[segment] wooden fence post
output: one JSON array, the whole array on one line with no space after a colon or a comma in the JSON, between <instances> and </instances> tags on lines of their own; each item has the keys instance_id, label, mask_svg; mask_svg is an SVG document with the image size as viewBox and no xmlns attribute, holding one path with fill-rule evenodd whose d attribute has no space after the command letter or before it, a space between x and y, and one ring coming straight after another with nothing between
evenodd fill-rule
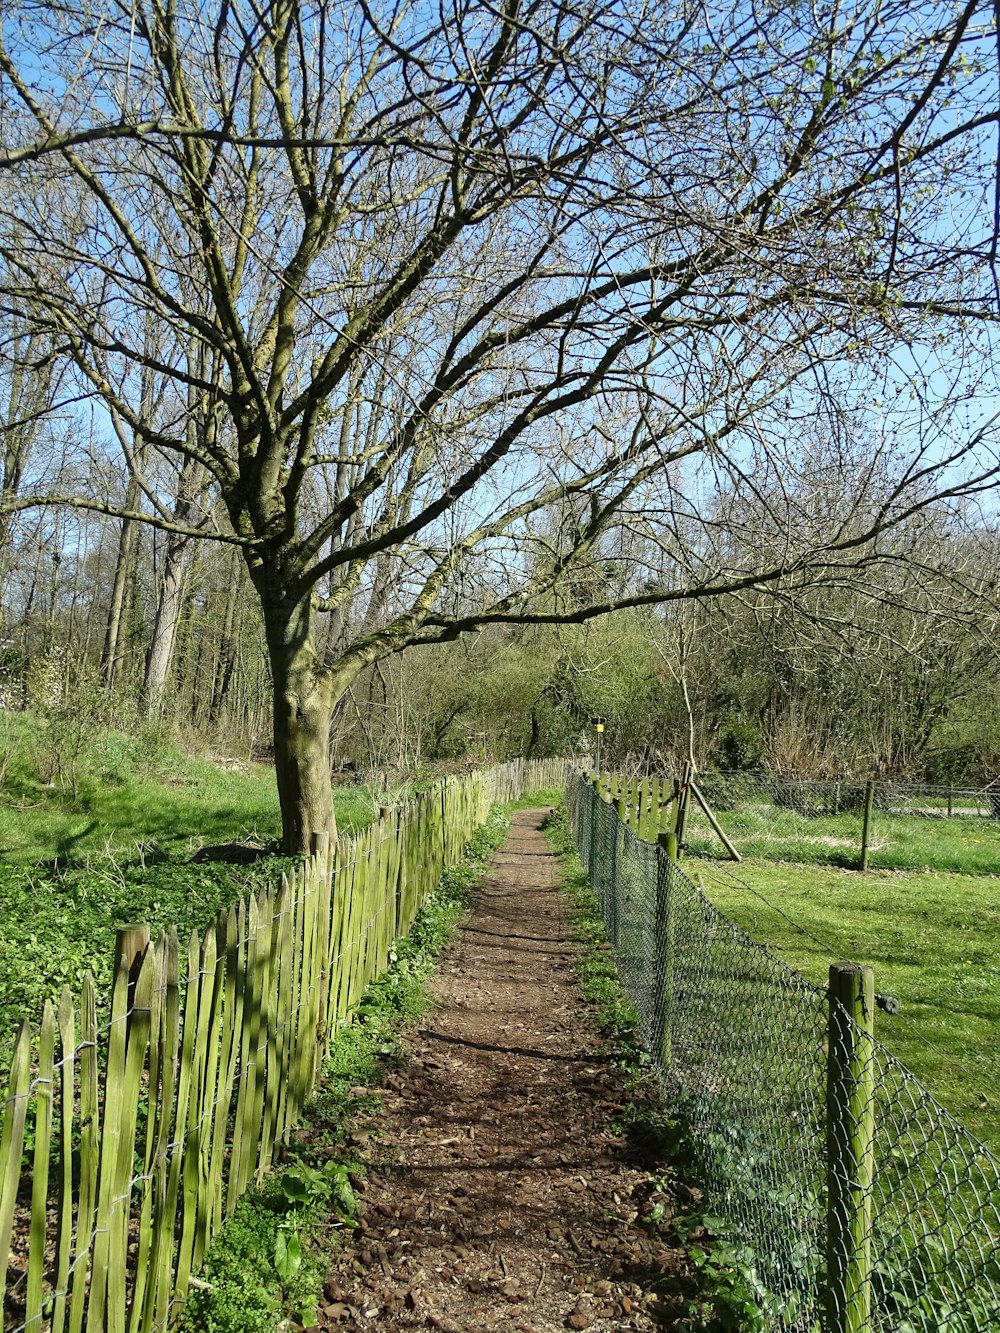
<instances>
[{"instance_id":1,"label":"wooden fence post","mask_svg":"<svg viewBox=\"0 0 1000 1333\"><path fill-rule=\"evenodd\" d=\"M614 805L617 818L614 829L614 852L612 864L612 873L609 880L608 915L606 923L610 940L616 951L619 943L620 893L620 869L627 825L627 805L624 795L620 794Z\"/></svg>"},{"instance_id":2,"label":"wooden fence post","mask_svg":"<svg viewBox=\"0 0 1000 1333\"><path fill-rule=\"evenodd\" d=\"M656 882L654 1003L655 1027L653 1045L653 1055L665 1068L671 1064L674 994L674 972L675 894L670 881L672 872L677 863L677 839L675 833L665 832L657 836L658 848Z\"/></svg>"},{"instance_id":3,"label":"wooden fence post","mask_svg":"<svg viewBox=\"0 0 1000 1333\"><path fill-rule=\"evenodd\" d=\"M585 788L582 794L583 814L586 821L588 845L588 878L600 904L602 895L601 887L597 879L598 852L597 841L597 806L601 798L599 786L595 784Z\"/></svg>"},{"instance_id":4,"label":"wooden fence post","mask_svg":"<svg viewBox=\"0 0 1000 1333\"><path fill-rule=\"evenodd\" d=\"M677 809L675 823L675 830L677 841L677 853L678 859L682 856L684 848L687 816L690 793L691 763L686 761L679 788Z\"/></svg>"},{"instance_id":5,"label":"wooden fence post","mask_svg":"<svg viewBox=\"0 0 1000 1333\"><path fill-rule=\"evenodd\" d=\"M150 943L150 926L142 923L122 924L116 928L114 967L113 976L116 971L119 960L124 958L127 962L129 970L129 977L127 997L127 1009L130 1014L134 1004L135 988L145 955Z\"/></svg>"},{"instance_id":6,"label":"wooden fence post","mask_svg":"<svg viewBox=\"0 0 1000 1333\"><path fill-rule=\"evenodd\" d=\"M874 781L870 778L866 785L859 869L862 873L868 870L870 832L874 797Z\"/></svg>"},{"instance_id":7,"label":"wooden fence post","mask_svg":"<svg viewBox=\"0 0 1000 1333\"><path fill-rule=\"evenodd\" d=\"M826 1333L869 1333L871 1316L871 1248L874 1117L874 1055L873 1051L874 975L870 967L841 963L830 966L829 983L828 1071L827 1098L827 1252Z\"/></svg>"}]
</instances>

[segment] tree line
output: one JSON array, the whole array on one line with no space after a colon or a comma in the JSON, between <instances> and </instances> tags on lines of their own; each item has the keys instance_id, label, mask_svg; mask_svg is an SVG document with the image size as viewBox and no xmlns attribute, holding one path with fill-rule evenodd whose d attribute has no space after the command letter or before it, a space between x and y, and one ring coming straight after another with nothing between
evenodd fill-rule
<instances>
[{"instance_id":1,"label":"tree line","mask_svg":"<svg viewBox=\"0 0 1000 1333\"><path fill-rule=\"evenodd\" d=\"M787 606L805 623L833 625L858 599L857 653L896 641L889 627L864 644L872 588L926 616L939 589L987 590L991 571L961 554L998 477L993 337L997 319L996 14L985 1L802 6L789 0L717 11L588 0L455 0L447 5L278 0L272 5L12 1L0 46L0 306L3 310L5 653L22 664L65 623L107 689L129 686L145 711L269 729L288 850L331 822L329 744L353 727L370 748L405 679L495 644L498 663L524 643L550 670L526 716L533 747L571 697L559 675L564 641L598 642L605 631L578 628L614 612L664 630L691 749L699 742L694 666L722 622L764 647ZM775 714L742 671L740 716ZM453 746L460 709L437 732L420 754ZM798 679L815 672L804 641L793 649Z\"/></svg>"}]
</instances>

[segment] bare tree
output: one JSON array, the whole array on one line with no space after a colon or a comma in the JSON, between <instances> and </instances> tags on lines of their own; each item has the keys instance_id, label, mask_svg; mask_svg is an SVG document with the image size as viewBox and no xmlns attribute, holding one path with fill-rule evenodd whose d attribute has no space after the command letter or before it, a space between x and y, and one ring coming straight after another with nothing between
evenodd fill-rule
<instances>
[{"instance_id":1,"label":"bare tree","mask_svg":"<svg viewBox=\"0 0 1000 1333\"><path fill-rule=\"evenodd\" d=\"M939 413L943 374L926 357L971 371L996 319L995 98L993 5L984 2L740 6L724 11L588 0L456 0L449 5L280 0L270 5L102 2L12 9L0 74L10 188L0 206L5 291L72 360L77 375L141 440L201 467L229 516L226 529L144 507L142 517L179 536L207 536L239 547L261 606L274 684L275 758L287 848L299 848L332 818L327 747L331 710L363 668L414 643L442 641L490 621L584 619L612 607L795 581L885 555L894 527L922 506L993 482L992 432L977 404L948 429ZM769 529L729 538L717 494L761 493ZM810 499L808 434L843 445L838 481L829 451ZM154 422L140 408L144 367L172 386ZM911 417L871 405L875 383L916 395ZM850 521L823 512L824 489L855 480ZM566 581L580 562L607 573L605 585L566 599ZM545 559L536 552L555 508L561 535ZM16 505L96 502L39 491ZM152 315L164 333L155 356L142 337ZM883 438L859 450L857 431Z\"/></svg>"},{"instance_id":2,"label":"bare tree","mask_svg":"<svg viewBox=\"0 0 1000 1333\"><path fill-rule=\"evenodd\" d=\"M56 419L65 406L62 400L60 368L49 337L37 331L23 312L11 311L6 336L0 343L0 626L4 623L8 591L7 581L14 562L14 520L17 499L33 466L37 475L40 460L35 456L44 446L45 439L55 428Z\"/></svg>"}]
</instances>

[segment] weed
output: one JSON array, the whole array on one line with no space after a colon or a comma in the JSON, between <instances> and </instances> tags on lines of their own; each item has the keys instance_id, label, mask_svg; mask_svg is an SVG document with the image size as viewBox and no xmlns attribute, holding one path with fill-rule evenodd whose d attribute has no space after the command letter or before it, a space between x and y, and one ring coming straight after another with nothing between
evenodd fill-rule
<instances>
[{"instance_id":1,"label":"weed","mask_svg":"<svg viewBox=\"0 0 1000 1333\"><path fill-rule=\"evenodd\" d=\"M272 1333L283 1308L290 1307L303 1315L314 1314L314 1294L323 1271L319 1258L302 1245L301 1231L311 1232L325 1207L318 1199L302 1206L289 1206L277 1178L266 1182L262 1189L241 1199L208 1253L198 1284L184 1307L180 1328L188 1333Z\"/></svg>"}]
</instances>

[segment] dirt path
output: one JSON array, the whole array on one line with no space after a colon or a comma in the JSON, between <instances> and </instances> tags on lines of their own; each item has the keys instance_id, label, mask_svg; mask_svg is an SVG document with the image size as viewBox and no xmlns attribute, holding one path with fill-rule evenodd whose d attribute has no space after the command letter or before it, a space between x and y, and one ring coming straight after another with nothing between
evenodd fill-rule
<instances>
[{"instance_id":1,"label":"dirt path","mask_svg":"<svg viewBox=\"0 0 1000 1333\"><path fill-rule=\"evenodd\" d=\"M559 869L540 830L544 811L520 811L476 898L474 909L446 953L432 987L436 1003L405 1044L406 1065L387 1082L383 1111L371 1121L363 1151L368 1163L362 1223L353 1243L336 1254L320 1312L320 1327L435 1328L451 1333L498 1329L535 1333L564 1329L669 1329L676 1306L654 1291L682 1261L636 1215L649 1196L649 1173L630 1162L626 1141L612 1126L625 1103L618 1075L608 1062L575 984L566 899L555 887Z\"/></svg>"}]
</instances>

